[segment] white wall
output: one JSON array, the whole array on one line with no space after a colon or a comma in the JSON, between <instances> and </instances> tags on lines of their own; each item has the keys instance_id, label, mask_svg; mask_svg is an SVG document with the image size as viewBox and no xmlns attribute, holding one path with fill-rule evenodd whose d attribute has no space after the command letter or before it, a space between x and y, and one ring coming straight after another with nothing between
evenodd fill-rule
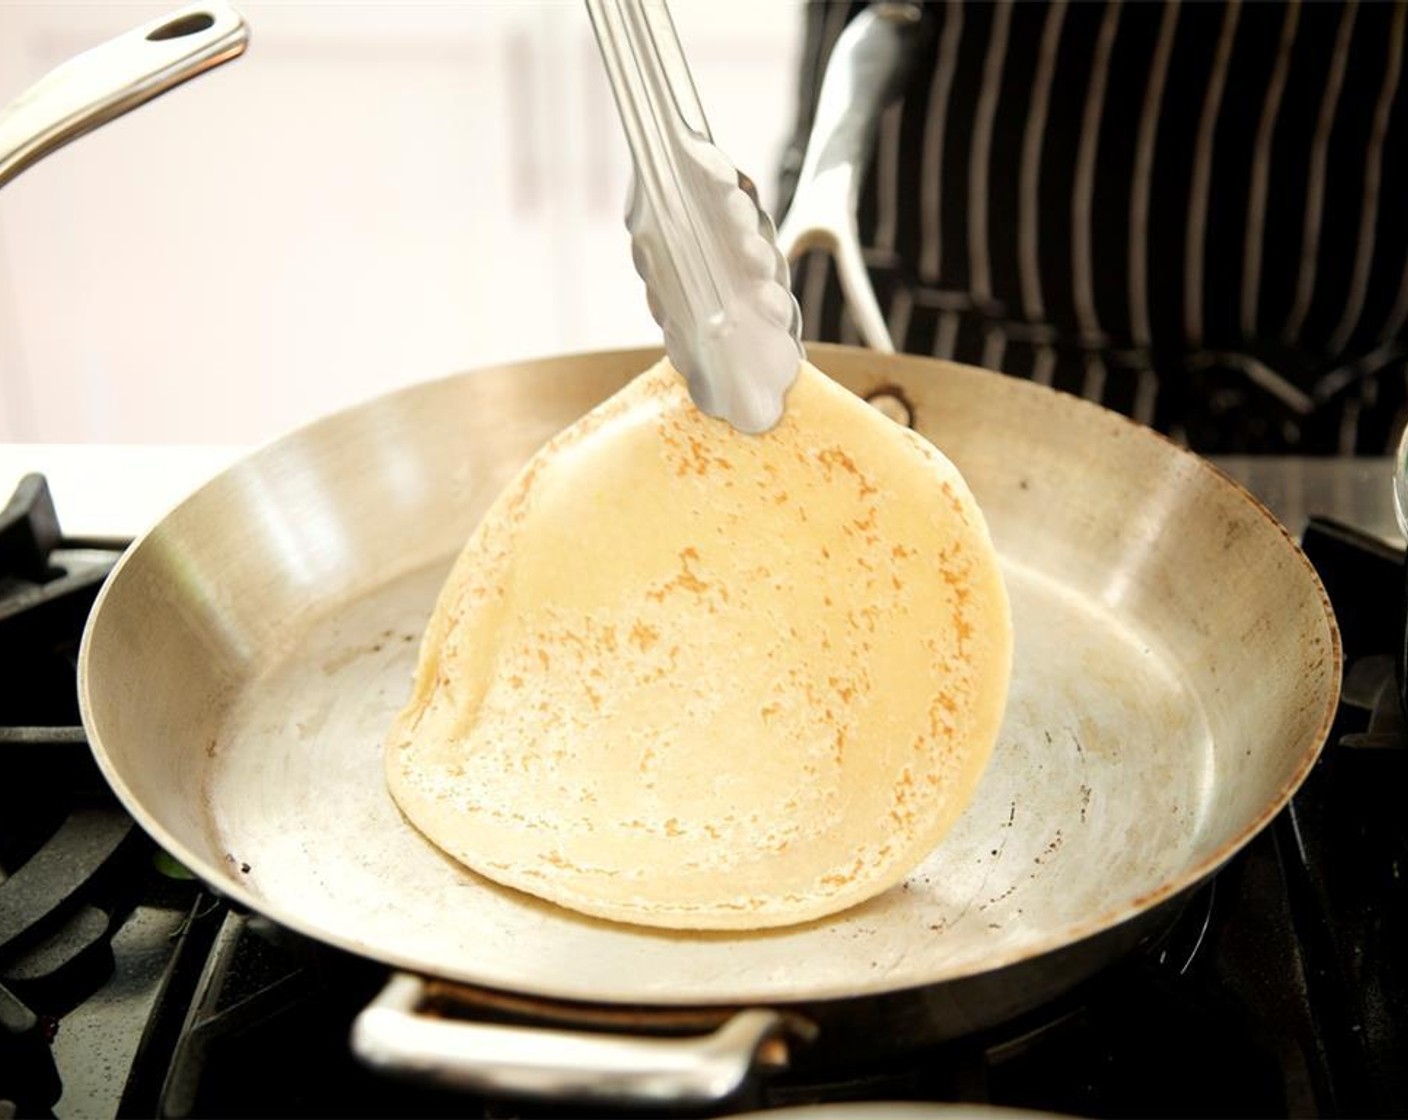
<instances>
[{"instance_id":1,"label":"white wall","mask_svg":"<svg viewBox=\"0 0 1408 1120\"><path fill-rule=\"evenodd\" d=\"M630 164L584 9L577 2L277 3L235 0L253 31L247 54L57 152L0 191L0 440L100 442L258 442L332 409L406 383L508 358L657 341L621 222ZM676 0L671 6L719 145L770 194L793 109L801 14L791 0ZM174 3L32 4L0 2L0 99L7 100L65 58L180 5Z\"/></svg>"}]
</instances>

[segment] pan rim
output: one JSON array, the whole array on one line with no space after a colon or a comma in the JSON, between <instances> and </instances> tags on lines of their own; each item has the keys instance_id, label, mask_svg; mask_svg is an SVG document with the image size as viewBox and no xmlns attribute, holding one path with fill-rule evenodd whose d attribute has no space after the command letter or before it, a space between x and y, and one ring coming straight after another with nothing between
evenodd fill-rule
<instances>
[{"instance_id":1,"label":"pan rim","mask_svg":"<svg viewBox=\"0 0 1408 1120\"><path fill-rule=\"evenodd\" d=\"M90 666L92 641L109 594L120 585L126 569L175 513L226 478L312 430L405 395L431 391L435 385L529 364L569 368L591 358L633 363L637 369L661 353L659 347L602 350L501 363L418 382L348 406L274 438L236 461L169 509L123 553L97 595L84 628L78 658L78 698L81 717L97 767L122 804L153 840L197 875L208 887L293 931L336 948L405 971L554 1001L615 1006L718 1007L802 1005L885 995L984 976L1073 947L1123 925L1198 886L1252 841L1283 809L1303 783L1322 752L1338 707L1343 668L1343 649L1337 621L1320 576L1286 528L1255 495L1213 463L1147 427L1102 406L1046 386L975 367L919 355L882 355L856 347L811 343L808 348L818 354L864 355L882 375L885 364L918 362L971 375L1006 378L1016 392L1060 398L1060 407L1091 410L1124 423L1141 439L1152 437L1186 464L1232 492L1264 519L1290 550L1314 589L1331 646L1324 667L1325 701L1315 733L1296 747L1296 765L1264 809L1220 846L1155 888L1085 919L1051 930L1031 944L957 967L936 969L922 982L861 976L779 998L775 992L720 991L717 995L680 997L658 991L633 996L592 990L589 982L575 988L515 980L511 985L487 970L470 967L447 968L382 945L367 945L342 929L330 929L266 898L184 844L144 807L113 761L94 716ZM742 941L755 934L741 930L736 936Z\"/></svg>"}]
</instances>

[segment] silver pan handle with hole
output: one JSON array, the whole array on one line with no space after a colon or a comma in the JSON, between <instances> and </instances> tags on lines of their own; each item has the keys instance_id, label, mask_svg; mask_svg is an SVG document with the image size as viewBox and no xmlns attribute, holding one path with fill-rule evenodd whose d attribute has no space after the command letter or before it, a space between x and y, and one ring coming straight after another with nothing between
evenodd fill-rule
<instances>
[{"instance_id":1,"label":"silver pan handle with hole","mask_svg":"<svg viewBox=\"0 0 1408 1120\"><path fill-rule=\"evenodd\" d=\"M425 982L417 975L396 973L378 997L358 1015L352 1030L352 1048L359 1058L374 1069L461 1090L567 1100L658 1105L709 1104L725 1100L743 1084L765 1042L782 1034L783 1017L773 1010L757 1009L738 1011L710 1033L683 1037L656 1037L465 1021L424 1013Z\"/></svg>"},{"instance_id":2,"label":"silver pan handle with hole","mask_svg":"<svg viewBox=\"0 0 1408 1120\"><path fill-rule=\"evenodd\" d=\"M904 92L922 36L920 4L879 1L871 4L849 24L838 39L827 64L793 200L777 232L778 249L793 263L808 248L821 248L832 253L848 308L866 345L889 354L895 347L866 269L859 240L857 215L863 178L874 148L882 112Z\"/></svg>"},{"instance_id":3,"label":"silver pan handle with hole","mask_svg":"<svg viewBox=\"0 0 1408 1120\"><path fill-rule=\"evenodd\" d=\"M0 112L0 187L53 150L185 81L244 52L249 34L240 13L216 0L180 9L90 50L57 67Z\"/></svg>"}]
</instances>

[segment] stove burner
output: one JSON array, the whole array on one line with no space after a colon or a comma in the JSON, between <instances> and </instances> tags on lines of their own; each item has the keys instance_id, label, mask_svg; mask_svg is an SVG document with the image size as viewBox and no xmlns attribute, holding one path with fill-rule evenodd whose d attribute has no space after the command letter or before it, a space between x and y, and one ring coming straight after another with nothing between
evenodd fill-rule
<instances>
[{"instance_id":1,"label":"stove burner","mask_svg":"<svg viewBox=\"0 0 1408 1120\"><path fill-rule=\"evenodd\" d=\"M47 483L42 476L32 474L25 477L0 515L0 680L6 685L0 700L0 728L75 725L80 721L73 675L84 622L101 585L117 558L112 548L89 547L95 542L67 541L61 535Z\"/></svg>"},{"instance_id":2,"label":"stove burner","mask_svg":"<svg viewBox=\"0 0 1408 1120\"><path fill-rule=\"evenodd\" d=\"M49 578L48 556L61 539L58 519L46 480L42 475L28 474L21 480L15 493L0 514L0 573L40 583Z\"/></svg>"},{"instance_id":3,"label":"stove burner","mask_svg":"<svg viewBox=\"0 0 1408 1120\"><path fill-rule=\"evenodd\" d=\"M76 560L64 543L47 485L41 475L28 475L0 514L0 646L5 687L0 716L0 817L8 825L0 839L0 978L14 998L57 1015L91 992L112 970L107 940L113 909L96 901L106 895L101 882L121 873L118 861L135 829L92 769L77 716L73 682L73 661L89 606L113 560L110 555Z\"/></svg>"},{"instance_id":4,"label":"stove burner","mask_svg":"<svg viewBox=\"0 0 1408 1120\"><path fill-rule=\"evenodd\" d=\"M836 1072L834 1077L788 1074L756 1080L727 1105L730 1111L843 1100L968 1100L1022 1107L1064 1108L1086 1116L1138 1114L1145 1108L1151 1083L1168 1093L1171 1111L1206 1116L1244 1104L1247 1113L1284 1114L1290 1102L1314 1101L1303 1059L1288 1085L1276 1052L1247 1026L1253 1016L1219 989L1209 958L1209 933L1222 919L1219 890L1198 891L1167 934L1143 953L1054 1004L980 1036L936 1046L877 1068ZM224 910L206 948L194 956L204 962L165 1065L144 1071L145 1082L123 1099L123 1111L169 1116L254 1115L267 1110L266 1085L279 1082L288 1088L278 1104L286 1115L326 1109L328 1084L338 1085L338 1113L351 1117L393 1113L535 1117L622 1115L622 1110L586 1111L579 1105L532 1101L494 1101L389 1081L359 1065L345 1046L352 1020L384 983L383 969L280 930L261 918ZM1170 1072L1176 1067L1210 1070L1210 1076L1181 1083ZM1225 1085L1235 1084L1239 1095L1229 1098Z\"/></svg>"},{"instance_id":5,"label":"stove burner","mask_svg":"<svg viewBox=\"0 0 1408 1120\"><path fill-rule=\"evenodd\" d=\"M42 1023L38 1016L6 988L0 984L0 1069L16 1071L13 1087L0 1083L0 1115L44 1115L58 1099L61 1091L60 1079L46 1036L47 1023Z\"/></svg>"},{"instance_id":6,"label":"stove burner","mask_svg":"<svg viewBox=\"0 0 1408 1120\"><path fill-rule=\"evenodd\" d=\"M55 1007L66 1003L76 977L99 971L99 979L104 979L112 963L106 942L111 913L82 900L93 895L89 888L134 832L133 822L117 808L76 809L38 851L0 886L0 978L18 995Z\"/></svg>"},{"instance_id":7,"label":"stove burner","mask_svg":"<svg viewBox=\"0 0 1408 1120\"><path fill-rule=\"evenodd\" d=\"M0 1114L8 1100L21 1114L45 1114L63 1089L52 1049L64 1016L100 989L114 972L111 940L137 839L132 821L116 804L92 762L78 719L74 682L76 652L87 612L116 555L108 551L83 549L63 540L45 479L30 474L0 513Z\"/></svg>"}]
</instances>

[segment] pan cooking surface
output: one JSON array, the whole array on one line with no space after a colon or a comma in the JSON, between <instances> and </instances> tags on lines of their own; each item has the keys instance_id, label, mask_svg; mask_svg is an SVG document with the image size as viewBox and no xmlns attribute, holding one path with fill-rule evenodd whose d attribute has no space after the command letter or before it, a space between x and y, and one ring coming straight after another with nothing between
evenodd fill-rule
<instances>
[{"instance_id":1,"label":"pan cooking surface","mask_svg":"<svg viewBox=\"0 0 1408 1120\"><path fill-rule=\"evenodd\" d=\"M275 917L370 956L468 981L561 997L609 1001L703 1003L836 996L900 988L976 971L1056 944L1073 930L1158 889L1193 863L1214 787L1213 737L1193 689L1153 638L1039 571L1009 562L1004 566L1013 606L1016 656L1006 723L976 798L950 835L902 886L833 919L758 934L676 933L589 919L485 880L444 856L403 819L384 788L381 739L407 694L421 633L450 562L449 557L320 613L301 629L280 661L245 683L218 725L204 786L213 858Z\"/></svg>"},{"instance_id":2,"label":"pan cooking surface","mask_svg":"<svg viewBox=\"0 0 1408 1120\"><path fill-rule=\"evenodd\" d=\"M1339 641L1322 587L1279 524L1208 465L1122 418L1037 385L933 360L816 346L816 360L857 394L902 396L915 429L946 452L970 483L1007 565L1017 650L1007 723L974 805L908 883L838 918L766 934L673 934L595 922L482 881L442 855L401 819L384 789L380 742L407 693L418 640L450 560L493 498L536 448L659 356L651 352L581 354L496 368L408 388L310 425L237 464L171 513L124 556L98 598L80 654L80 704L100 768L144 828L202 877L280 924L395 965L527 995L640 1004L792 1002L846 1015L860 993L899 992L888 1006L922 1007L931 1037L988 1025L1061 991L1149 931L1171 900L1242 847L1285 803L1315 760L1337 702Z\"/></svg>"}]
</instances>

